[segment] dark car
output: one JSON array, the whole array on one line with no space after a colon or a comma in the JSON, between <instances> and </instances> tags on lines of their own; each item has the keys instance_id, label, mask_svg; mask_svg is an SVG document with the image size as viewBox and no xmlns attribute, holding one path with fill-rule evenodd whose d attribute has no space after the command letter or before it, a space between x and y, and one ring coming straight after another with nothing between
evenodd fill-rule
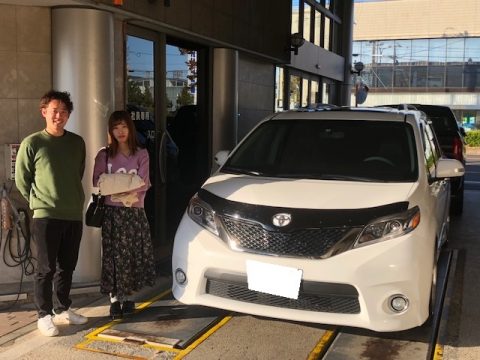
<instances>
[{"instance_id":1,"label":"dark car","mask_svg":"<svg viewBox=\"0 0 480 360\"><path fill-rule=\"evenodd\" d=\"M420 110L424 112L432 123L435 132L441 147L443 154L447 157L459 160L465 165L465 150L464 131L459 125L453 112L448 106L417 104L398 104L396 105L384 105L384 106L402 109ZM463 209L464 187L464 176L456 178L453 178L451 182L451 210L452 214L458 215L462 213Z\"/></svg>"}]
</instances>

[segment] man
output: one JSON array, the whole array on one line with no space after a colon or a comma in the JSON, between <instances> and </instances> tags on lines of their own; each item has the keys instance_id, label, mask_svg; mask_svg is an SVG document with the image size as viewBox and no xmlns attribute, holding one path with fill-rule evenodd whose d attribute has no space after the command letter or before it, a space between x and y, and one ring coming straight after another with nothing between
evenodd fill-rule
<instances>
[{"instance_id":1,"label":"man","mask_svg":"<svg viewBox=\"0 0 480 360\"><path fill-rule=\"evenodd\" d=\"M33 210L33 250L37 263L34 279L34 299L38 314L37 327L44 336L55 336L59 333L56 325L61 323L74 324L83 324L87 322L87 318L73 312L70 308L71 303L70 294L73 272L77 263L82 232L84 194L81 182L85 165L85 143L81 137L64 129L73 108L69 93L51 90L40 99L40 111L46 122L46 128L27 137L22 141L17 155L15 180L17 188L29 203L29 207ZM55 291L55 304L52 296Z\"/></svg>"}]
</instances>

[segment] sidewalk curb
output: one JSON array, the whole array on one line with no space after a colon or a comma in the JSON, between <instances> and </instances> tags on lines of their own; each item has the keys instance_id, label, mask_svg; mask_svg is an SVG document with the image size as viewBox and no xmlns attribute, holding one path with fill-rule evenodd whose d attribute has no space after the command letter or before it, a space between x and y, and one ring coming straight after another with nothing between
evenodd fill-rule
<instances>
[{"instance_id":1,"label":"sidewalk curb","mask_svg":"<svg viewBox=\"0 0 480 360\"><path fill-rule=\"evenodd\" d=\"M26 325L15 330L0 337L0 348L4 347L7 343L12 342L21 337L37 329L37 322L35 321ZM106 303L105 296L99 295L98 297L92 298L92 301L86 302L81 305L82 306L77 308L74 306L72 307L76 309L74 310L80 314L82 314L89 309L87 308L98 306Z\"/></svg>"},{"instance_id":2,"label":"sidewalk curb","mask_svg":"<svg viewBox=\"0 0 480 360\"><path fill-rule=\"evenodd\" d=\"M95 313L94 318L98 318L94 321L90 321L86 324L77 326L77 331L80 329L86 329L92 326L97 326L99 322L103 322L108 320L108 307L110 303L108 296L100 293L94 285L87 287L80 287L73 296L78 298L73 299L72 309L80 314L90 317L92 311ZM0 338L0 359L3 359L5 354L9 354L15 351L15 347L20 346L29 333L36 331L37 327L37 320L4 334ZM145 287L134 295L133 298L136 302L143 302L152 298L160 292L168 290L171 286L171 278L159 276L152 287ZM50 338L52 339L66 337L71 335L62 335L62 336ZM103 308L101 314L97 314L99 307ZM102 320L99 318L105 318Z\"/></svg>"},{"instance_id":3,"label":"sidewalk curb","mask_svg":"<svg viewBox=\"0 0 480 360\"><path fill-rule=\"evenodd\" d=\"M480 147L474 147L466 146L466 155L480 155Z\"/></svg>"}]
</instances>

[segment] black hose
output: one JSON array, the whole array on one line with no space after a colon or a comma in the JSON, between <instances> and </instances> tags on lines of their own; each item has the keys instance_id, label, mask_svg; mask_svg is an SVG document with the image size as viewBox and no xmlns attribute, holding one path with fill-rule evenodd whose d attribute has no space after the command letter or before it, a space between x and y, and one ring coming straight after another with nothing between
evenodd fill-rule
<instances>
[{"instance_id":1,"label":"black hose","mask_svg":"<svg viewBox=\"0 0 480 360\"><path fill-rule=\"evenodd\" d=\"M5 242L6 240L3 253L3 260L6 265L10 267L22 266L22 274L28 276L34 273L33 257L31 252L30 243L30 235L27 212L23 209L19 209L19 214L23 214L22 218L24 223L22 228L21 219L16 225L14 229L8 230ZM14 238L16 238L16 247L14 247ZM22 237L24 241L22 246ZM9 254L10 260L7 257ZM7 252L7 247L8 249L8 255Z\"/></svg>"},{"instance_id":2,"label":"black hose","mask_svg":"<svg viewBox=\"0 0 480 360\"><path fill-rule=\"evenodd\" d=\"M21 275L17 297L12 304L0 309L3 311L11 308L16 305L22 292L23 280L25 276L33 275L34 271L34 258L32 254L30 245L31 241L31 236L29 228L28 214L25 209L19 209L18 212L20 216L14 227L6 230L5 242L3 250L3 261L7 267L21 267ZM3 233L0 229L0 239L3 239Z\"/></svg>"}]
</instances>

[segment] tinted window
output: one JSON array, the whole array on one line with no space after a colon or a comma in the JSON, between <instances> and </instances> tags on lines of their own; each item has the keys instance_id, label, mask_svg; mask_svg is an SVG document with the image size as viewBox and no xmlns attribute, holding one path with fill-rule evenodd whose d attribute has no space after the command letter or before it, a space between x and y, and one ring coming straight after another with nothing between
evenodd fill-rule
<instances>
[{"instance_id":1,"label":"tinted window","mask_svg":"<svg viewBox=\"0 0 480 360\"><path fill-rule=\"evenodd\" d=\"M390 123L378 121L358 121L292 120L288 121L271 120L261 125L242 143L222 169L223 172L236 173L247 173L272 177L355 180L362 181L414 181L417 177L417 167L414 136L410 125L403 123Z\"/></svg>"},{"instance_id":2,"label":"tinted window","mask_svg":"<svg viewBox=\"0 0 480 360\"><path fill-rule=\"evenodd\" d=\"M449 87L460 87L462 86L463 66L455 66L451 65L453 66L447 66L446 69L446 86Z\"/></svg>"},{"instance_id":3,"label":"tinted window","mask_svg":"<svg viewBox=\"0 0 480 360\"><path fill-rule=\"evenodd\" d=\"M394 86L397 87L409 87L410 85L410 67L406 66L396 66L394 72Z\"/></svg>"},{"instance_id":4,"label":"tinted window","mask_svg":"<svg viewBox=\"0 0 480 360\"><path fill-rule=\"evenodd\" d=\"M446 133L457 132L458 128L455 117L449 108L445 107L441 107L417 106L418 109L426 113L426 114L431 121L434 129L438 136Z\"/></svg>"},{"instance_id":5,"label":"tinted window","mask_svg":"<svg viewBox=\"0 0 480 360\"><path fill-rule=\"evenodd\" d=\"M377 83L377 87L380 87L389 88L392 86L393 68L391 67L377 67L376 69L378 82Z\"/></svg>"},{"instance_id":6,"label":"tinted window","mask_svg":"<svg viewBox=\"0 0 480 360\"><path fill-rule=\"evenodd\" d=\"M428 69L428 82L427 86L430 87L443 87L446 85L444 84L445 78L445 67L441 66L430 66Z\"/></svg>"},{"instance_id":7,"label":"tinted window","mask_svg":"<svg viewBox=\"0 0 480 360\"><path fill-rule=\"evenodd\" d=\"M414 87L425 87L426 85L427 73L427 67L425 66L413 66L411 70L411 86Z\"/></svg>"},{"instance_id":8,"label":"tinted window","mask_svg":"<svg viewBox=\"0 0 480 360\"><path fill-rule=\"evenodd\" d=\"M425 150L425 163L428 175L429 173L432 178L434 175L434 171L437 161L441 157L441 153L436 141L434 134L431 128L427 125L425 129L424 135L425 139L424 138Z\"/></svg>"}]
</instances>

